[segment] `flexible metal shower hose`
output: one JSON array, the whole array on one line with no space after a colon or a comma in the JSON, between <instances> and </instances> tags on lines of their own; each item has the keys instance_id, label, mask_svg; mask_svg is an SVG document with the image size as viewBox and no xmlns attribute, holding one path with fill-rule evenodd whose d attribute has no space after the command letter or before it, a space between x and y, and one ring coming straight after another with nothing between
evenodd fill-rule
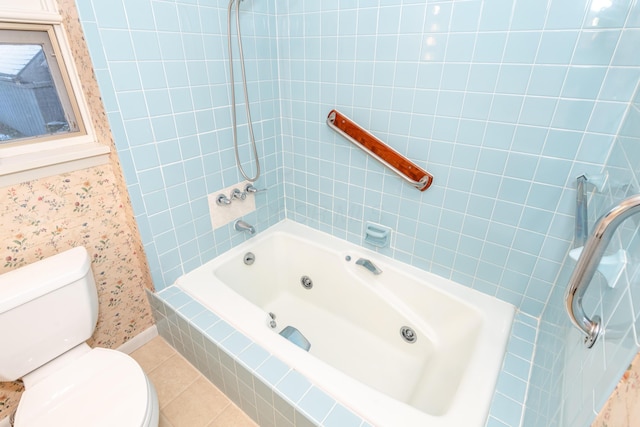
<instances>
[{"instance_id":1,"label":"flexible metal shower hose","mask_svg":"<svg viewBox=\"0 0 640 427\"><path fill-rule=\"evenodd\" d=\"M242 43L239 14L240 0L230 0L228 8L228 39L229 61L231 92L232 110L232 125L235 155L237 167L244 178L250 182L254 182L260 177L260 165L252 126L247 87L244 57ZM251 146L256 166L256 172L254 177L249 177L242 167L239 154L237 128L235 88L233 65L231 25L231 16L232 8L234 1L236 4L236 26L241 69L244 94L244 100Z\"/></svg>"}]
</instances>

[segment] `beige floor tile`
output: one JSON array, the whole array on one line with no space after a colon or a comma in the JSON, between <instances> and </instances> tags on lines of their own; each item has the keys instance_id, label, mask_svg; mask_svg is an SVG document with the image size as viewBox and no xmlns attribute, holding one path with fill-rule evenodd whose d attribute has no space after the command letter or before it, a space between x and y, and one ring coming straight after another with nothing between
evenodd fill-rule
<instances>
[{"instance_id":1,"label":"beige floor tile","mask_svg":"<svg viewBox=\"0 0 640 427\"><path fill-rule=\"evenodd\" d=\"M177 353L162 337L157 336L143 346L131 353L130 356L134 358L138 362L145 372L149 372L156 368L171 357Z\"/></svg>"},{"instance_id":2,"label":"beige floor tile","mask_svg":"<svg viewBox=\"0 0 640 427\"><path fill-rule=\"evenodd\" d=\"M204 377L200 377L183 392L168 404L163 410L164 414L174 427L205 427L214 419L220 415L230 404L225 395L214 386Z\"/></svg>"},{"instance_id":3,"label":"beige floor tile","mask_svg":"<svg viewBox=\"0 0 640 427\"><path fill-rule=\"evenodd\" d=\"M255 423L235 405L226 396L204 377L187 361L179 354L161 337L156 337L130 355L136 359L153 383L158 394L160 409L159 427L257 427Z\"/></svg>"},{"instance_id":4,"label":"beige floor tile","mask_svg":"<svg viewBox=\"0 0 640 427\"><path fill-rule=\"evenodd\" d=\"M160 415L159 424L159 426L157 427L174 427L167 419L162 412Z\"/></svg>"},{"instance_id":5,"label":"beige floor tile","mask_svg":"<svg viewBox=\"0 0 640 427\"><path fill-rule=\"evenodd\" d=\"M230 404L225 410L208 425L208 427L258 427L258 425L241 410L236 406L234 404Z\"/></svg>"},{"instance_id":6,"label":"beige floor tile","mask_svg":"<svg viewBox=\"0 0 640 427\"><path fill-rule=\"evenodd\" d=\"M148 373L148 375L157 390L160 408L163 408L179 395L200 376L199 372L194 368L183 358L179 354L175 354L157 367Z\"/></svg>"}]
</instances>

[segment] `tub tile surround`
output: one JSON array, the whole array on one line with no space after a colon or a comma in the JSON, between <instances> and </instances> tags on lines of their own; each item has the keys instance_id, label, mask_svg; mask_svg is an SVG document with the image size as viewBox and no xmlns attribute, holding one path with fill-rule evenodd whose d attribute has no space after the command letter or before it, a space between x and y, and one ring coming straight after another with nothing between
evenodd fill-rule
<instances>
[{"instance_id":1,"label":"tub tile surround","mask_svg":"<svg viewBox=\"0 0 640 427\"><path fill-rule=\"evenodd\" d=\"M164 338L255 421L261 426L274 426L279 427L302 426L369 427L369 423L340 404L296 371L252 341L177 287L173 286L156 293L148 293L159 333ZM521 312L516 315L486 426L516 426L521 424L536 335L537 320Z\"/></svg>"}]
</instances>

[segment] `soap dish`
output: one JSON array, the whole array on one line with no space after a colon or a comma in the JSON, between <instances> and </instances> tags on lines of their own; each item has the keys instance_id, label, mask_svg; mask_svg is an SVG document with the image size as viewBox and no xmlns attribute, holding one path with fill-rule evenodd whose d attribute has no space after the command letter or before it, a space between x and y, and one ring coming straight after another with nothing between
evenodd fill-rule
<instances>
[{"instance_id":1,"label":"soap dish","mask_svg":"<svg viewBox=\"0 0 640 427\"><path fill-rule=\"evenodd\" d=\"M391 228L375 223L367 222L365 226L365 242L374 246L379 247L384 247L388 246L390 242L391 232Z\"/></svg>"}]
</instances>

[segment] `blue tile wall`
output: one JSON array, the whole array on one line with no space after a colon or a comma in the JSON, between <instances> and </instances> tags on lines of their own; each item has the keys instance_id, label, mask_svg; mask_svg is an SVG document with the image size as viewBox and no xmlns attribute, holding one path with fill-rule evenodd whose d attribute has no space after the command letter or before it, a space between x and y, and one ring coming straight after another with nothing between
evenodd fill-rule
<instances>
[{"instance_id":1,"label":"blue tile wall","mask_svg":"<svg viewBox=\"0 0 640 427\"><path fill-rule=\"evenodd\" d=\"M205 1L117 0L108 4L95 0L78 0L77 5L116 145L156 288L162 289L184 273L200 265L244 239L227 226L213 231L210 223L207 194L243 181L235 166L231 129L227 42L227 2ZM282 158L279 153L279 99L274 6L268 2L243 2L241 20L252 116L263 174L255 186L270 189L257 195L257 210L245 218L262 230L284 218ZM239 104L240 151L245 169L252 171L243 104ZM242 93L238 85L238 101Z\"/></svg>"},{"instance_id":2,"label":"blue tile wall","mask_svg":"<svg viewBox=\"0 0 640 427\"><path fill-rule=\"evenodd\" d=\"M310 2L279 2L277 16L286 205L288 217L362 245L365 221L379 222L396 230L393 245L382 250L386 254L509 301L531 316L540 317L572 242L573 179L582 172L598 173L602 168L639 78L632 47L639 30L629 19L640 6L625 0L601 3L582 0L570 4L557 0L533 3L522 0L412 2L408 1ZM423 193L417 191L324 125L327 113L335 107L434 175L434 185Z\"/></svg>"}]
</instances>

